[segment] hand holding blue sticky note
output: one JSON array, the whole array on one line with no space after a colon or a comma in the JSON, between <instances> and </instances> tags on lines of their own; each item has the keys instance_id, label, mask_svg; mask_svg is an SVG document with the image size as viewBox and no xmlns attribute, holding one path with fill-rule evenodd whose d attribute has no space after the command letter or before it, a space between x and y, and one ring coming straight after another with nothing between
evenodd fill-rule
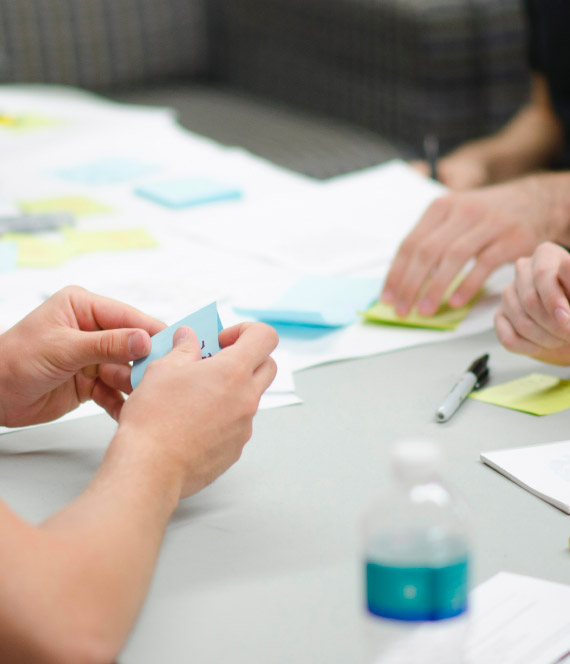
<instances>
[{"instance_id":1,"label":"hand holding blue sticky note","mask_svg":"<svg viewBox=\"0 0 570 664\"><path fill-rule=\"evenodd\" d=\"M141 186L134 190L136 194L167 207L178 209L209 203L240 198L242 193L239 188L204 177L185 178L159 181Z\"/></svg>"},{"instance_id":2,"label":"hand holding blue sticky note","mask_svg":"<svg viewBox=\"0 0 570 664\"><path fill-rule=\"evenodd\" d=\"M173 349L173 338L176 330L182 326L187 326L194 330L200 343L203 358L211 357L220 350L218 335L223 328L219 316L216 303L213 302L158 333L151 338L152 345L151 352L144 358L134 362L131 374L131 384L133 389L138 386L148 365L155 360L160 359Z\"/></svg>"},{"instance_id":3,"label":"hand holding blue sticky note","mask_svg":"<svg viewBox=\"0 0 570 664\"><path fill-rule=\"evenodd\" d=\"M237 312L266 322L305 326L334 328L348 325L356 320L358 310L369 306L378 296L380 285L379 279L359 278L340 276L305 276L295 283L292 288L270 306L262 308L234 307Z\"/></svg>"}]
</instances>

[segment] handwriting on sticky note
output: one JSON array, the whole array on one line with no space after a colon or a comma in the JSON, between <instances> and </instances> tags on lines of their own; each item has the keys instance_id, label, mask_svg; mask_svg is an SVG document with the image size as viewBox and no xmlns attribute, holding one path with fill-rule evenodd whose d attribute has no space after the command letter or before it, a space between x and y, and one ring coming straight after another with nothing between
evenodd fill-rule
<instances>
[{"instance_id":1,"label":"handwriting on sticky note","mask_svg":"<svg viewBox=\"0 0 570 664\"><path fill-rule=\"evenodd\" d=\"M570 408L570 380L564 380L554 376L537 373L533 373L518 379L471 393L470 397L477 400L504 407L540 416L555 413Z\"/></svg>"},{"instance_id":2,"label":"handwriting on sticky note","mask_svg":"<svg viewBox=\"0 0 570 664\"><path fill-rule=\"evenodd\" d=\"M161 358L172 350L173 338L177 329L182 326L187 326L194 330L199 340L203 359L211 357L220 350L218 335L222 328L221 322L218 314L217 305L213 302L165 329L152 337L152 348L148 356L134 362L131 375L131 384L133 389L137 387L150 363Z\"/></svg>"}]
</instances>

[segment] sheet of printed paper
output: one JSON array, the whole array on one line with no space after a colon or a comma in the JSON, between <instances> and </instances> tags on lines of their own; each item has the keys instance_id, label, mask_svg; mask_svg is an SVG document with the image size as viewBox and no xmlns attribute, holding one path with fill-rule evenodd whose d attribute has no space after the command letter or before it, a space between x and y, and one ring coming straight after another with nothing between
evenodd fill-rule
<instances>
[{"instance_id":1,"label":"sheet of printed paper","mask_svg":"<svg viewBox=\"0 0 570 664\"><path fill-rule=\"evenodd\" d=\"M505 572L501 572L479 586L470 594L471 612L465 655L465 661L469 664L555 664L570 652L570 586ZM434 649L430 647L431 639L441 639L440 635L421 627L408 638L415 640L415 647L423 653L422 664L440 664L439 656L429 655ZM395 648L384 656L377 659L375 664L401 664L408 659L402 659L401 650Z\"/></svg>"},{"instance_id":2,"label":"sheet of printed paper","mask_svg":"<svg viewBox=\"0 0 570 664\"><path fill-rule=\"evenodd\" d=\"M481 460L488 465L527 490L570 515L570 441L560 441L560 442L485 452L481 453Z\"/></svg>"},{"instance_id":3,"label":"sheet of printed paper","mask_svg":"<svg viewBox=\"0 0 570 664\"><path fill-rule=\"evenodd\" d=\"M468 661L472 664L554 664L570 652L570 586L519 575L502 572L479 586L472 593L473 610L471 635L468 639Z\"/></svg>"},{"instance_id":4,"label":"sheet of printed paper","mask_svg":"<svg viewBox=\"0 0 570 664\"><path fill-rule=\"evenodd\" d=\"M473 399L539 416L551 414L570 408L570 380L564 380L552 375L533 373L518 379L473 392L469 396Z\"/></svg>"}]
</instances>

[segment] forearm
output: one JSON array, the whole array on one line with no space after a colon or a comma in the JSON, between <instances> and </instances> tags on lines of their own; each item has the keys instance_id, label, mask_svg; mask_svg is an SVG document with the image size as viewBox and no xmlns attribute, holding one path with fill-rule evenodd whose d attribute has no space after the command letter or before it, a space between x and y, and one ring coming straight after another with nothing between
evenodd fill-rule
<instances>
[{"instance_id":1,"label":"forearm","mask_svg":"<svg viewBox=\"0 0 570 664\"><path fill-rule=\"evenodd\" d=\"M521 110L510 123L499 132L489 137L468 143L450 154L449 157L467 157L484 164L490 183L500 183L528 173L550 167L559 155L563 139L563 130L557 119L531 105Z\"/></svg>"},{"instance_id":2,"label":"forearm","mask_svg":"<svg viewBox=\"0 0 570 664\"><path fill-rule=\"evenodd\" d=\"M564 128L552 106L547 82L541 74L534 74L532 81L532 93L530 102L518 112L505 127L492 136L465 144L449 155L470 159L481 164L487 174L489 184L503 182L539 170L551 167L559 156L564 142Z\"/></svg>"},{"instance_id":3,"label":"forearm","mask_svg":"<svg viewBox=\"0 0 570 664\"><path fill-rule=\"evenodd\" d=\"M37 528L28 527L23 535L28 541L17 550L33 551L33 557L21 556L12 562L12 577L18 580L18 591L13 597L9 590L1 603L4 607L10 606L10 617L3 616L0 628L0 658L15 631L20 633L10 647L16 652L20 646L25 653L33 645L41 655L40 661L112 662L122 646L137 616L148 588L166 525L180 496L180 483L175 475L157 463L143 445L123 444L125 433L120 432L109 449L99 472L90 487L77 499ZM5 633L5 618L16 623L18 629Z\"/></svg>"}]
</instances>

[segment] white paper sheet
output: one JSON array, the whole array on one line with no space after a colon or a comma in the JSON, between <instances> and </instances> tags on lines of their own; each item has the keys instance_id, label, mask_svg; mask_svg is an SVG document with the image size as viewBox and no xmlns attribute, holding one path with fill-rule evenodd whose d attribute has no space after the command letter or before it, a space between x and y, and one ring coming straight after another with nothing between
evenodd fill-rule
<instances>
[{"instance_id":1,"label":"white paper sheet","mask_svg":"<svg viewBox=\"0 0 570 664\"><path fill-rule=\"evenodd\" d=\"M501 572L476 588L470 595L471 605L464 656L466 664L554 664L570 653L570 586L505 572ZM442 625L435 623L419 628L408 635L407 639L376 660L376 664L408 664L410 660L404 655L402 646L422 653L421 664L456 664L455 660L445 659L445 636L436 629Z\"/></svg>"},{"instance_id":2,"label":"white paper sheet","mask_svg":"<svg viewBox=\"0 0 570 664\"><path fill-rule=\"evenodd\" d=\"M472 594L472 616L471 635L468 640L468 664L553 664L570 653L570 586L525 576L501 572L476 588Z\"/></svg>"},{"instance_id":3,"label":"white paper sheet","mask_svg":"<svg viewBox=\"0 0 570 664\"><path fill-rule=\"evenodd\" d=\"M481 453L481 460L488 465L535 495L566 513L570 514L570 441L561 441L553 443L486 452Z\"/></svg>"}]
</instances>

